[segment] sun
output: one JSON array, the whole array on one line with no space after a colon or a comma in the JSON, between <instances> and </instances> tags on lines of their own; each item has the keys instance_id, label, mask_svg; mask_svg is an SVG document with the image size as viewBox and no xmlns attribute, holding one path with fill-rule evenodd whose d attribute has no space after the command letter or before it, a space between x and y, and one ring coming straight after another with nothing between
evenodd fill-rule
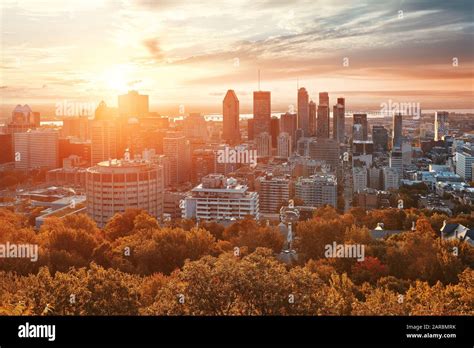
<instances>
[{"instance_id":1,"label":"sun","mask_svg":"<svg viewBox=\"0 0 474 348\"><path fill-rule=\"evenodd\" d=\"M123 64L115 65L105 71L102 75L102 80L104 87L112 92L117 93L123 93L128 91L129 87L129 81L131 80L130 76L132 76L133 70L129 65Z\"/></svg>"}]
</instances>

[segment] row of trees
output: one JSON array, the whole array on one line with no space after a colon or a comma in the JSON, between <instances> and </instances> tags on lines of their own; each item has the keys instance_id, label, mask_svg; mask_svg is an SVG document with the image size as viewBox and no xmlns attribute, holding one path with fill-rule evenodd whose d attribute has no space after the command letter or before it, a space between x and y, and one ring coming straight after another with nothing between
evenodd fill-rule
<instances>
[{"instance_id":1,"label":"row of trees","mask_svg":"<svg viewBox=\"0 0 474 348\"><path fill-rule=\"evenodd\" d=\"M35 275L19 276L9 272L0 272L0 315L139 315L367 315L474 315L474 272L469 268L459 274L459 280L456 284L446 285L438 282L432 286L422 281L403 281L391 276L381 277L374 285L367 283L358 286L345 274L332 273L328 278L313 264L288 268L274 258L271 250L259 247L255 252L243 257L237 257L232 253L223 253L218 257L206 256L196 261L187 261L183 268L167 276L160 274L145 276L133 275L113 269L106 269L93 263L88 268L72 269L66 273L56 272L53 276L45 266Z\"/></svg>"},{"instance_id":2,"label":"row of trees","mask_svg":"<svg viewBox=\"0 0 474 348\"><path fill-rule=\"evenodd\" d=\"M5 313L36 314L46 313L67 314L299 314L371 314L372 308L382 307L373 314L424 314L451 313L464 314L473 310L473 278L474 250L467 243L458 241L441 241L437 232L447 217L414 209L404 210L392 209L367 212L356 208L343 215L328 206L317 210L312 218L297 224L294 245L299 258L297 264L290 266L280 262L274 257L281 251L284 239L276 226L245 219L225 227L216 223L202 223L198 226L192 220L176 220L163 227L144 211L132 210L114 216L104 228L100 229L86 215L72 215L61 219L49 218L38 232L32 229L27 218L4 209L0 211L0 243L39 244L39 260L35 263L25 259L0 259L0 306ZM324 247L334 242L341 244L362 244L365 248L365 259L360 262L353 258L325 258ZM372 239L369 230L382 221L386 228L407 231L382 240ZM449 221L473 226L473 216L461 215ZM441 302L432 303L431 297Z\"/></svg>"}]
</instances>

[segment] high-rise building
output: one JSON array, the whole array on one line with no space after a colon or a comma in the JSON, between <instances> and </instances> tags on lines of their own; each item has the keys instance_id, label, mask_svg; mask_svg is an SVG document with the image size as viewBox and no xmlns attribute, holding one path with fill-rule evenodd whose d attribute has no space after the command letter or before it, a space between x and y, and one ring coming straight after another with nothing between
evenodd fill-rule
<instances>
[{"instance_id":1,"label":"high-rise building","mask_svg":"<svg viewBox=\"0 0 474 348\"><path fill-rule=\"evenodd\" d=\"M391 189L398 189L400 180L399 174L397 170L393 168L388 167L384 167L383 170L383 184L384 182L383 189L387 191Z\"/></svg>"},{"instance_id":2,"label":"high-rise building","mask_svg":"<svg viewBox=\"0 0 474 348\"><path fill-rule=\"evenodd\" d=\"M319 207L325 205L329 205L336 206L337 198L337 181L335 175L327 174L316 174L307 178L299 177L295 185L295 197L296 197L304 201L304 206Z\"/></svg>"},{"instance_id":3,"label":"high-rise building","mask_svg":"<svg viewBox=\"0 0 474 348\"><path fill-rule=\"evenodd\" d=\"M375 124L372 128L372 138L374 145L374 150L377 152L384 152L388 151L388 131L385 127L376 125Z\"/></svg>"},{"instance_id":4,"label":"high-rise building","mask_svg":"<svg viewBox=\"0 0 474 348\"><path fill-rule=\"evenodd\" d=\"M402 155L402 161L404 166L410 166L412 163L412 151L413 151L411 143L407 142L403 142L402 145L401 149Z\"/></svg>"},{"instance_id":5,"label":"high-rise building","mask_svg":"<svg viewBox=\"0 0 474 348\"><path fill-rule=\"evenodd\" d=\"M190 161L189 146L187 141L182 132L177 132L169 131L163 140L163 149L164 155L169 159L170 173L170 184L174 185L183 183L189 180Z\"/></svg>"},{"instance_id":6,"label":"high-rise building","mask_svg":"<svg viewBox=\"0 0 474 348\"><path fill-rule=\"evenodd\" d=\"M308 136L312 137L316 136L317 124L317 112L316 103L315 103L311 100L308 107L309 111L309 134Z\"/></svg>"},{"instance_id":7,"label":"high-rise building","mask_svg":"<svg viewBox=\"0 0 474 348\"><path fill-rule=\"evenodd\" d=\"M256 180L256 186L258 191L259 197L259 209L261 213L266 213L273 214L278 212L283 202L288 202L290 195L290 179L287 177L275 177L271 174L267 174L267 175L260 177Z\"/></svg>"},{"instance_id":8,"label":"high-rise building","mask_svg":"<svg viewBox=\"0 0 474 348\"><path fill-rule=\"evenodd\" d=\"M200 113L190 113L183 121L184 135L189 139L207 139L208 137L207 123L204 118Z\"/></svg>"},{"instance_id":9,"label":"high-rise building","mask_svg":"<svg viewBox=\"0 0 474 348\"><path fill-rule=\"evenodd\" d=\"M280 121L277 117L273 117L272 116L270 126L271 124L271 134L270 132L272 143L272 147L275 148L277 147L277 138L280 133Z\"/></svg>"},{"instance_id":10,"label":"high-rise building","mask_svg":"<svg viewBox=\"0 0 474 348\"><path fill-rule=\"evenodd\" d=\"M257 156L260 157L270 157L272 154L272 141L271 136L268 132L264 132L255 137L255 141L257 152Z\"/></svg>"},{"instance_id":11,"label":"high-rise building","mask_svg":"<svg viewBox=\"0 0 474 348\"><path fill-rule=\"evenodd\" d=\"M367 188L368 184L368 177L367 168L365 167L353 167L353 174L352 172L353 180L353 192L360 192Z\"/></svg>"},{"instance_id":12,"label":"high-rise building","mask_svg":"<svg viewBox=\"0 0 474 348\"><path fill-rule=\"evenodd\" d=\"M111 111L102 100L95 111L95 117L90 123L91 149L91 164L94 165L100 162L112 159L117 159L120 152L119 144L120 136L120 126L118 121L111 116Z\"/></svg>"},{"instance_id":13,"label":"high-rise building","mask_svg":"<svg viewBox=\"0 0 474 348\"><path fill-rule=\"evenodd\" d=\"M292 150L292 141L291 137L288 133L284 132L282 132L277 138L277 157L284 159L286 159L291 156Z\"/></svg>"},{"instance_id":14,"label":"high-rise building","mask_svg":"<svg viewBox=\"0 0 474 348\"><path fill-rule=\"evenodd\" d=\"M337 104L333 106L333 139L337 140L340 144L345 142L345 98L337 98Z\"/></svg>"},{"instance_id":15,"label":"high-rise building","mask_svg":"<svg viewBox=\"0 0 474 348\"><path fill-rule=\"evenodd\" d=\"M364 141L368 139L368 127L367 114L353 114L353 140L360 140Z\"/></svg>"},{"instance_id":16,"label":"high-rise building","mask_svg":"<svg viewBox=\"0 0 474 348\"><path fill-rule=\"evenodd\" d=\"M254 130L254 135L255 139L260 133L266 132L270 135L271 129L270 130L271 110L271 93L268 91L255 91L253 94L253 108L254 122L253 126Z\"/></svg>"},{"instance_id":17,"label":"high-rise building","mask_svg":"<svg viewBox=\"0 0 474 348\"><path fill-rule=\"evenodd\" d=\"M398 150L393 150L390 152L389 163L390 168L396 170L399 176L399 179L403 179L403 155L400 147L400 149Z\"/></svg>"},{"instance_id":18,"label":"high-rise building","mask_svg":"<svg viewBox=\"0 0 474 348\"><path fill-rule=\"evenodd\" d=\"M0 164L2 164L9 163L14 161L14 152L13 135L11 134L4 134L0 133L0 148L2 149L0 152Z\"/></svg>"},{"instance_id":19,"label":"high-rise building","mask_svg":"<svg viewBox=\"0 0 474 348\"><path fill-rule=\"evenodd\" d=\"M89 133L89 120L87 116L72 116L70 117L66 117L62 119L63 125L60 132L61 137L65 138L70 137L76 138L82 140L87 140L90 138Z\"/></svg>"},{"instance_id":20,"label":"high-rise building","mask_svg":"<svg viewBox=\"0 0 474 348\"><path fill-rule=\"evenodd\" d=\"M329 138L330 132L329 108L327 105L323 104L319 104L317 110L317 132L316 136L319 138Z\"/></svg>"},{"instance_id":21,"label":"high-rise building","mask_svg":"<svg viewBox=\"0 0 474 348\"><path fill-rule=\"evenodd\" d=\"M149 110L149 100L148 95L141 95L136 91L130 91L126 94L118 96L118 102L119 116L122 118L137 118L139 119L148 116Z\"/></svg>"},{"instance_id":22,"label":"high-rise building","mask_svg":"<svg viewBox=\"0 0 474 348\"><path fill-rule=\"evenodd\" d=\"M254 119L248 119L247 122L247 126L248 140L250 141L254 140L255 136L254 131L254 123L255 125Z\"/></svg>"},{"instance_id":23,"label":"high-rise building","mask_svg":"<svg viewBox=\"0 0 474 348\"><path fill-rule=\"evenodd\" d=\"M472 180L472 165L474 162L474 146L466 144L459 149L455 154L456 158L456 174L457 174L466 181Z\"/></svg>"},{"instance_id":24,"label":"high-rise building","mask_svg":"<svg viewBox=\"0 0 474 348\"><path fill-rule=\"evenodd\" d=\"M401 149L402 143L402 115L403 114L399 113L393 115L393 129L392 144L392 148L396 148Z\"/></svg>"},{"instance_id":25,"label":"high-rise building","mask_svg":"<svg viewBox=\"0 0 474 348\"><path fill-rule=\"evenodd\" d=\"M382 188L381 180L382 178L382 172L380 168L374 167L370 167L368 170L369 182L368 186L372 189L381 190Z\"/></svg>"},{"instance_id":26,"label":"high-rise building","mask_svg":"<svg viewBox=\"0 0 474 348\"><path fill-rule=\"evenodd\" d=\"M185 198L182 207L182 218L195 218L199 221L209 221L209 220L230 222L234 220L239 220L249 216L255 219L259 219L259 197L257 192L250 192L247 186L238 184L236 179L232 178L227 178L223 175L219 174L211 174L202 179L202 183L191 190L190 195Z\"/></svg>"},{"instance_id":27,"label":"high-rise building","mask_svg":"<svg viewBox=\"0 0 474 348\"><path fill-rule=\"evenodd\" d=\"M329 96L327 92L320 92L319 95L319 104L321 105L325 105L329 107Z\"/></svg>"},{"instance_id":28,"label":"high-rise building","mask_svg":"<svg viewBox=\"0 0 474 348\"><path fill-rule=\"evenodd\" d=\"M25 132L17 132L13 134L15 169L28 170L41 168L48 169L59 168L58 161L58 143L59 135L58 131L50 129L38 129L36 130L29 130Z\"/></svg>"},{"instance_id":29,"label":"high-rise building","mask_svg":"<svg viewBox=\"0 0 474 348\"><path fill-rule=\"evenodd\" d=\"M193 183L197 183L201 182L202 178L209 174L216 173L216 156L215 152L211 149L198 149L193 151L192 156L191 180Z\"/></svg>"},{"instance_id":30,"label":"high-rise building","mask_svg":"<svg viewBox=\"0 0 474 348\"><path fill-rule=\"evenodd\" d=\"M448 126L449 112L445 111L437 111L436 113L435 111L434 132L435 136L434 140L437 141L441 140L444 136L448 135Z\"/></svg>"},{"instance_id":31,"label":"high-rise building","mask_svg":"<svg viewBox=\"0 0 474 348\"><path fill-rule=\"evenodd\" d=\"M333 139L321 138L310 140L309 145L308 155L313 159L320 160L324 161L331 166L331 170L335 171L339 162L339 143Z\"/></svg>"},{"instance_id":32,"label":"high-rise building","mask_svg":"<svg viewBox=\"0 0 474 348\"><path fill-rule=\"evenodd\" d=\"M7 133L25 132L30 129L34 129L40 127L40 112L33 112L31 108L27 104L23 105L25 106L17 105L12 112L11 122L7 123Z\"/></svg>"},{"instance_id":33,"label":"high-rise building","mask_svg":"<svg viewBox=\"0 0 474 348\"><path fill-rule=\"evenodd\" d=\"M298 106L298 111L297 128L303 130L305 136L309 136L309 106L308 104L309 100L308 93L306 89L302 87L298 91L298 97L297 99L298 103L297 108Z\"/></svg>"},{"instance_id":34,"label":"high-rise building","mask_svg":"<svg viewBox=\"0 0 474 348\"><path fill-rule=\"evenodd\" d=\"M124 212L127 208L143 209L156 218L161 218L163 210L163 178L162 167L149 162L139 161L111 160L101 162L87 170L86 181L87 209L88 214L98 225L102 227L111 219L114 214Z\"/></svg>"},{"instance_id":35,"label":"high-rise building","mask_svg":"<svg viewBox=\"0 0 474 348\"><path fill-rule=\"evenodd\" d=\"M289 135L292 139L292 146L295 147L296 143L295 138L295 134L297 127L297 116L296 114L292 114L287 112L287 113L281 115L280 118L280 131L281 133L285 132L289 134Z\"/></svg>"},{"instance_id":36,"label":"high-rise building","mask_svg":"<svg viewBox=\"0 0 474 348\"><path fill-rule=\"evenodd\" d=\"M232 146L240 143L241 139L239 124L240 113L239 104L239 100L233 90L228 90L223 100L223 134L222 139L227 143Z\"/></svg>"}]
</instances>

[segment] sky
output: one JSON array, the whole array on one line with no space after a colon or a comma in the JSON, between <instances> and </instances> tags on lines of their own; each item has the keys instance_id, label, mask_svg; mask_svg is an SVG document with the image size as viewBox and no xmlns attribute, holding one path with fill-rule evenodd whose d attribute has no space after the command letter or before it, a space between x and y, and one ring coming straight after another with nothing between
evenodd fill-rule
<instances>
[{"instance_id":1,"label":"sky","mask_svg":"<svg viewBox=\"0 0 474 348\"><path fill-rule=\"evenodd\" d=\"M272 91L272 110L285 111L296 104L297 86L306 87L311 98L317 100L317 92L330 92L331 103L341 96L346 98L346 108L376 107L385 102L420 102L421 108L474 109L474 0L389 1L365 1L313 0L309 1L255 0L184 1L178 0L31 0L1 0L1 53L0 88L1 104L54 104L65 100L94 103L104 100L110 106L117 105L117 96L133 89L149 95L152 109L165 113L177 112L180 104L188 111L221 112L223 96L228 89L234 89L241 102L241 112L252 110L252 91L258 90L258 69L261 76L260 89Z\"/></svg>"}]
</instances>

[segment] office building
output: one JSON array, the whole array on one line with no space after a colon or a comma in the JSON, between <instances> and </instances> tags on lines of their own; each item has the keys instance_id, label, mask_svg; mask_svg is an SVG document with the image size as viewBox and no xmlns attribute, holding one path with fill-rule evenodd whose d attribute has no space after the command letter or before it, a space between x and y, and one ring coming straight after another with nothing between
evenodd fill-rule
<instances>
[{"instance_id":1,"label":"office building","mask_svg":"<svg viewBox=\"0 0 474 348\"><path fill-rule=\"evenodd\" d=\"M384 152L388 151L388 131L385 127L381 126L374 125L372 128L372 138L374 145L374 150L377 152Z\"/></svg>"},{"instance_id":2,"label":"office building","mask_svg":"<svg viewBox=\"0 0 474 348\"><path fill-rule=\"evenodd\" d=\"M283 159L287 159L291 156L292 150L292 141L291 137L288 133L284 132L277 137L277 157Z\"/></svg>"},{"instance_id":3,"label":"office building","mask_svg":"<svg viewBox=\"0 0 474 348\"><path fill-rule=\"evenodd\" d=\"M254 117L253 128L253 134L255 139L260 133L267 132L269 135L271 132L270 126L271 114L271 93L267 91L255 91L253 94L253 113Z\"/></svg>"},{"instance_id":4,"label":"office building","mask_svg":"<svg viewBox=\"0 0 474 348\"><path fill-rule=\"evenodd\" d=\"M298 106L298 111L297 128L303 130L304 136L309 136L309 104L308 106L309 100L308 93L305 88L300 88L298 91L298 97L297 99L298 103L297 108Z\"/></svg>"},{"instance_id":5,"label":"office building","mask_svg":"<svg viewBox=\"0 0 474 348\"><path fill-rule=\"evenodd\" d=\"M127 94L118 96L118 108L119 116L126 119L131 118L135 118L140 119L148 116L149 110L149 100L148 95L141 95L136 91L129 91Z\"/></svg>"},{"instance_id":6,"label":"office building","mask_svg":"<svg viewBox=\"0 0 474 348\"><path fill-rule=\"evenodd\" d=\"M317 126L317 110L316 103L315 103L311 100L309 103L308 107L309 111L309 137L313 137L316 136Z\"/></svg>"},{"instance_id":7,"label":"office building","mask_svg":"<svg viewBox=\"0 0 474 348\"><path fill-rule=\"evenodd\" d=\"M402 143L402 114L398 113L393 116L393 124L392 149L401 149Z\"/></svg>"},{"instance_id":8,"label":"office building","mask_svg":"<svg viewBox=\"0 0 474 348\"><path fill-rule=\"evenodd\" d=\"M397 170L393 168L388 167L384 167L382 171L383 175L383 189L387 191L391 189L393 189L397 190L399 187L400 177Z\"/></svg>"},{"instance_id":9,"label":"office building","mask_svg":"<svg viewBox=\"0 0 474 348\"><path fill-rule=\"evenodd\" d=\"M353 167L353 171L352 175L353 179L353 193L357 193L362 191L368 187L368 177L367 168L365 167Z\"/></svg>"},{"instance_id":10,"label":"office building","mask_svg":"<svg viewBox=\"0 0 474 348\"><path fill-rule=\"evenodd\" d=\"M17 132L13 134L15 168L21 170L44 169L53 169L59 167L58 162L58 143L59 135L58 131L51 129L37 129L35 130L29 130L25 132Z\"/></svg>"},{"instance_id":11,"label":"office building","mask_svg":"<svg viewBox=\"0 0 474 348\"><path fill-rule=\"evenodd\" d=\"M331 170L335 171L339 162L339 144L336 140L332 139L324 138L319 138L315 139L311 139L308 145L308 155L313 159L324 161L331 166Z\"/></svg>"},{"instance_id":12,"label":"office building","mask_svg":"<svg viewBox=\"0 0 474 348\"><path fill-rule=\"evenodd\" d=\"M189 180L190 161L189 144L182 132L168 131L163 140L163 152L169 162L170 178L170 185L175 185L183 183Z\"/></svg>"},{"instance_id":13,"label":"office building","mask_svg":"<svg viewBox=\"0 0 474 348\"><path fill-rule=\"evenodd\" d=\"M435 111L434 132L435 137L434 140L437 141L442 140L444 136L448 135L449 113L446 111L437 111L436 113Z\"/></svg>"},{"instance_id":14,"label":"office building","mask_svg":"<svg viewBox=\"0 0 474 348\"><path fill-rule=\"evenodd\" d=\"M353 134L352 136L353 140L357 140L366 141L368 138L368 127L367 114L353 114Z\"/></svg>"},{"instance_id":15,"label":"office building","mask_svg":"<svg viewBox=\"0 0 474 348\"><path fill-rule=\"evenodd\" d=\"M345 98L337 98L337 104L333 106L333 139L337 140L340 143L345 143Z\"/></svg>"},{"instance_id":16,"label":"office building","mask_svg":"<svg viewBox=\"0 0 474 348\"><path fill-rule=\"evenodd\" d=\"M295 185L295 196L304 202L304 206L317 207L327 205L336 206L337 198L337 181L335 175L327 174L316 174L306 178L299 177Z\"/></svg>"},{"instance_id":17,"label":"office building","mask_svg":"<svg viewBox=\"0 0 474 348\"><path fill-rule=\"evenodd\" d=\"M255 142L257 151L257 155L259 158L264 157L271 157L272 153L272 141L271 136L268 132L264 132L255 137Z\"/></svg>"},{"instance_id":18,"label":"office building","mask_svg":"<svg viewBox=\"0 0 474 348\"><path fill-rule=\"evenodd\" d=\"M241 142L241 138L239 122L240 118L239 99L238 99L234 90L228 90L223 100L223 135L222 140L232 146L239 144Z\"/></svg>"}]
</instances>

